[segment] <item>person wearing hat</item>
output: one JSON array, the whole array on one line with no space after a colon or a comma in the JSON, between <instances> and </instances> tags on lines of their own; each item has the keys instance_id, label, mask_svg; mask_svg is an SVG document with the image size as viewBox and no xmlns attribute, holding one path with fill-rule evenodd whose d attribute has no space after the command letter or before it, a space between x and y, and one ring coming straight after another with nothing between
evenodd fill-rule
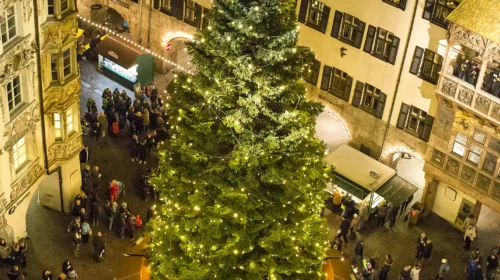
<instances>
[{"instance_id":1,"label":"person wearing hat","mask_svg":"<svg viewBox=\"0 0 500 280\"><path fill-rule=\"evenodd\" d=\"M437 280L441 280L448 279L450 272L450 267L448 263L447 264L447 259L442 259L442 263L438 271L438 275L436 277Z\"/></svg>"}]
</instances>

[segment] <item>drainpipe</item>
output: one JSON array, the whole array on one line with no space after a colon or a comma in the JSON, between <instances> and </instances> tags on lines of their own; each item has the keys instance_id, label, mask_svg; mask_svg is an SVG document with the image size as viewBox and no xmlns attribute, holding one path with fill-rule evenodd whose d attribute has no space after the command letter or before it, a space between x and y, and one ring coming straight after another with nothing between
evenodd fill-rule
<instances>
[{"instance_id":1,"label":"drainpipe","mask_svg":"<svg viewBox=\"0 0 500 280\"><path fill-rule=\"evenodd\" d=\"M139 11L140 15L139 20L139 27L138 42L139 46L142 42L142 12L143 0L139 0L139 6L140 10Z\"/></svg>"},{"instance_id":2,"label":"drainpipe","mask_svg":"<svg viewBox=\"0 0 500 280\"><path fill-rule=\"evenodd\" d=\"M42 142L44 163L44 167L48 176L58 171L59 177L59 185L61 205L61 210L64 214L63 188L62 181L61 166L50 172L49 169L49 164L48 157L46 136L45 123L45 113L43 99L43 88L42 77L39 77L38 82L38 92L40 113L40 117L42 138ZM42 73L41 54L41 49L40 30L39 26L40 26L38 17L39 13L37 4L37 0L33 0L34 18L35 36L36 48L35 48L37 67L37 71L40 75Z\"/></svg>"},{"instance_id":3,"label":"drainpipe","mask_svg":"<svg viewBox=\"0 0 500 280\"><path fill-rule=\"evenodd\" d=\"M389 132L390 124L394 110L396 98L400 83L404 65L407 54L412 33L416 15L416 13L418 5L419 0L415 0L415 3L413 11L412 18L410 25L409 32L405 45L403 56L398 75L394 92L388 120L386 127L382 144L381 151L379 156L379 160L381 159L383 152L386 140L387 137Z\"/></svg>"},{"instance_id":4,"label":"drainpipe","mask_svg":"<svg viewBox=\"0 0 500 280\"><path fill-rule=\"evenodd\" d=\"M150 0L149 4L149 8L148 25L148 30L147 45L148 50L150 47L150 43L151 25L151 21L153 5L153 0Z\"/></svg>"}]
</instances>

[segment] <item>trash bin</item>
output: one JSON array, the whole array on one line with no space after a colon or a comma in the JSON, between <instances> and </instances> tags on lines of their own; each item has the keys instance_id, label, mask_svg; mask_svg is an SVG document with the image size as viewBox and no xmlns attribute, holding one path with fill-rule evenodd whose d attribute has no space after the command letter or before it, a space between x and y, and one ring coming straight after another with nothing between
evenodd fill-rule
<instances>
[{"instance_id":1,"label":"trash bin","mask_svg":"<svg viewBox=\"0 0 500 280\"><path fill-rule=\"evenodd\" d=\"M417 202L412 205L412 206L409 213L408 223L410 224L417 225L420 220L421 215L424 209L424 204L420 203L421 202Z\"/></svg>"}]
</instances>

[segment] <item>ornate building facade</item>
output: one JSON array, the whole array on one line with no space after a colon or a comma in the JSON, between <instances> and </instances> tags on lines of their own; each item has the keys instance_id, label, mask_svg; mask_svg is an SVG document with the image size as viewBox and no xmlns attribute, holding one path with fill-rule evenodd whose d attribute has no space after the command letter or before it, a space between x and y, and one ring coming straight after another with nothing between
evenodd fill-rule
<instances>
[{"instance_id":1,"label":"ornate building facade","mask_svg":"<svg viewBox=\"0 0 500 280\"><path fill-rule=\"evenodd\" d=\"M0 225L0 236L10 240L26 235L26 213L32 197L37 193L39 204L61 211L69 211L73 197L80 188L81 182L79 152L82 148L80 125L79 102L80 84L75 45L77 28L75 1L69 0L43 1L17 0L0 0L0 28L1 32L0 53L0 138Z\"/></svg>"}]
</instances>

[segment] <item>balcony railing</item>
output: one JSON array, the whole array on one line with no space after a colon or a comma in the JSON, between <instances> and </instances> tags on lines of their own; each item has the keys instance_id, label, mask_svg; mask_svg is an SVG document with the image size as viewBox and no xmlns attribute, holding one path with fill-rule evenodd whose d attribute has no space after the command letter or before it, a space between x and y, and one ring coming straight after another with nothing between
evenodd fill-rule
<instances>
[{"instance_id":1,"label":"balcony railing","mask_svg":"<svg viewBox=\"0 0 500 280\"><path fill-rule=\"evenodd\" d=\"M438 93L447 99L455 102L460 105L460 106L473 111L477 114L491 121L500 125L500 99L480 89L478 89L456 77L449 75L440 73L441 77L438 87L436 91Z\"/></svg>"}]
</instances>

